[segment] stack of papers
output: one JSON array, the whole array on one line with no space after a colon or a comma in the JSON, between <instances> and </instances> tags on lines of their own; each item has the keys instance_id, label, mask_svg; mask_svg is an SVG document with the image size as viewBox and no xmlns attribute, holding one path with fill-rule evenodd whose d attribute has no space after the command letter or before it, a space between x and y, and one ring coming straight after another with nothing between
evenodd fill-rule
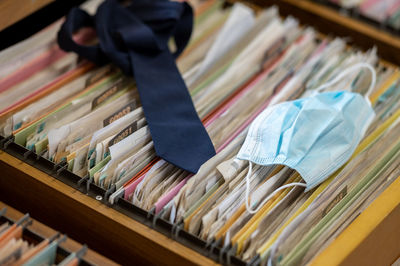
<instances>
[{"instance_id":1,"label":"stack of papers","mask_svg":"<svg viewBox=\"0 0 400 266\"><path fill-rule=\"evenodd\" d=\"M348 47L343 39L321 36L313 28L300 26L297 20L291 17L281 18L275 6L257 13L248 7L238 4L224 8L221 1L192 1L196 13L195 26L191 41L177 63L190 92L197 111L217 151L217 155L205 163L194 176L157 157L133 78L122 76L120 71L111 65L100 68L84 61L78 63L75 55L61 52L55 43L55 29L59 27L58 22L24 42L0 53L2 77L0 81L0 129L3 136L15 136L15 142L56 163L66 163L68 170L110 192L109 203L113 204L121 198L147 211L153 211L162 218L183 227L186 231L220 247L245 261L259 260L264 263L270 258L274 263L289 264L306 264L326 246L400 174L400 73L398 68L380 62L374 49L364 52ZM235 160L252 120L267 107L285 101L307 96L318 86L335 77L345 68L362 61L374 65L377 72L377 83L370 97L376 116L365 137L350 160L327 180L316 188L306 193L299 187L282 189L255 214L249 214L245 207L245 176L248 170L247 162ZM289 167L279 166L256 166L251 177L251 205L256 206L272 191L284 184L301 181L301 176ZM325 91L345 90L365 94L370 83L370 73L361 69ZM99 1L89 1L83 8L89 9ZM91 35L78 32L77 38Z\"/></svg>"},{"instance_id":2,"label":"stack of papers","mask_svg":"<svg viewBox=\"0 0 400 266\"><path fill-rule=\"evenodd\" d=\"M342 8L349 9L353 9L359 14L363 16L368 19L378 23L382 25L387 25L391 27L396 30L400 29L400 0L315 0L319 2L332 3Z\"/></svg>"}]
</instances>

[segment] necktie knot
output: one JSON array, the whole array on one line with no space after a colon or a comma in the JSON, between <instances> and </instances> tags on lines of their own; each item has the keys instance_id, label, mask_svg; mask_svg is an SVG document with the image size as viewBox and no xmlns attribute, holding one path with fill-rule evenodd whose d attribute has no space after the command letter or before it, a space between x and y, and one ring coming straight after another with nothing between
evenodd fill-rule
<instances>
[{"instance_id":1,"label":"necktie knot","mask_svg":"<svg viewBox=\"0 0 400 266\"><path fill-rule=\"evenodd\" d=\"M112 62L119 66L126 75L133 75L130 60L129 51L133 51L150 56L157 54L168 48L168 41L172 38L174 38L177 49L173 55L177 57L183 50L190 38L192 28L191 26L192 22L187 19L192 17L192 8L186 3L181 3L162 0L135 0L129 5L125 7L119 4L117 0L107 0L100 5L95 16L91 16L86 12L78 8L74 8L69 12L68 19L73 23L65 23L59 33L58 39L61 48L68 51L74 51L99 65L101 65ZM90 46L83 46L76 43L69 37L81 27L93 27L97 33L98 45Z\"/></svg>"}]
</instances>

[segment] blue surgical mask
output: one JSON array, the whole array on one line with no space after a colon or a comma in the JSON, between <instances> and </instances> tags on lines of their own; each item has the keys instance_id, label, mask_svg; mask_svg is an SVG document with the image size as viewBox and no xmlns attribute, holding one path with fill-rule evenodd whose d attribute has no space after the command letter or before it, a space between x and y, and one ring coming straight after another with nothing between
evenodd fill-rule
<instances>
[{"instance_id":1,"label":"blue surgical mask","mask_svg":"<svg viewBox=\"0 0 400 266\"><path fill-rule=\"evenodd\" d=\"M350 158L367 130L375 115L368 97L375 85L376 75L375 70L369 64L359 63L345 70L333 80L317 89L313 96L296 100L281 103L266 109L254 120L249 129L246 139L237 156L241 160L246 160L250 162L248 175L246 177L246 208L251 213L255 213L278 191L291 186L304 186L307 192L324 181ZM306 183L291 183L281 187L275 191L259 205L258 209L252 210L248 205L250 177L253 163L264 166L273 165L285 165L297 171ZM323 89L330 86L343 78L343 76L361 68L366 68L372 72L372 79L370 87L365 97L357 93L345 91L318 93Z\"/></svg>"}]
</instances>

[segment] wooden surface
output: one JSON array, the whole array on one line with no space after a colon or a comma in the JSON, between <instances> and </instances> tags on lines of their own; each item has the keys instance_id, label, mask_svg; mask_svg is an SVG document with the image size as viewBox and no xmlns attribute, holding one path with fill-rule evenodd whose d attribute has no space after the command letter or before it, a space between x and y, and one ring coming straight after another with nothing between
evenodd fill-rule
<instances>
[{"instance_id":1,"label":"wooden surface","mask_svg":"<svg viewBox=\"0 0 400 266\"><path fill-rule=\"evenodd\" d=\"M191 249L144 225L121 213L59 181L37 169L0 150L0 199L6 203L17 208L23 212L28 212L37 219L81 242L86 243L89 247L119 263L126 265L138 264L189 265L214 265L214 262Z\"/></svg>"},{"instance_id":2,"label":"wooden surface","mask_svg":"<svg viewBox=\"0 0 400 266\"><path fill-rule=\"evenodd\" d=\"M349 42L364 49L369 49L375 46L378 48L378 54L383 58L393 63L400 64L400 38L378 29L373 26L366 23L341 14L332 8L313 2L306 0L246 0L242 1L262 6L268 6L275 5L279 7L279 11L282 16L286 16L290 15L300 20L302 24L310 25L319 31L326 34L332 34L336 36L348 37ZM235 0L228 0L231 2L235 2Z\"/></svg>"},{"instance_id":3,"label":"wooden surface","mask_svg":"<svg viewBox=\"0 0 400 266\"><path fill-rule=\"evenodd\" d=\"M35 220L33 216L30 220L34 220L32 224L28 226L29 230L45 238L50 238L57 234L57 231ZM93 251L89 248L86 253L83 257L84 260L94 265L108 265L110 266L115 265L119 265ZM16 210L11 207L0 201L0 210L6 207L7 209L5 216L15 221L19 220L24 214ZM66 250L70 252L75 252L81 249L82 245L68 237L66 241L61 243L60 246Z\"/></svg>"},{"instance_id":4,"label":"wooden surface","mask_svg":"<svg viewBox=\"0 0 400 266\"><path fill-rule=\"evenodd\" d=\"M314 260L311 265L373 265L392 265L400 255L400 176L363 212L339 235L337 239Z\"/></svg>"},{"instance_id":5,"label":"wooden surface","mask_svg":"<svg viewBox=\"0 0 400 266\"><path fill-rule=\"evenodd\" d=\"M31 14L36 11L55 0L0 0L0 31Z\"/></svg>"}]
</instances>

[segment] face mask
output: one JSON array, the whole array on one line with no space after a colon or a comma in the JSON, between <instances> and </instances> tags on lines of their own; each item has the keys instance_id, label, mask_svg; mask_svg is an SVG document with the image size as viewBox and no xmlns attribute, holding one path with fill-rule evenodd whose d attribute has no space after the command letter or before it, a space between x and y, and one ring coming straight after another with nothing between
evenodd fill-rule
<instances>
[{"instance_id":1,"label":"face mask","mask_svg":"<svg viewBox=\"0 0 400 266\"><path fill-rule=\"evenodd\" d=\"M281 103L266 109L254 120L250 127L245 141L238 154L237 159L249 161L249 169L246 179L246 208L251 213L255 213L271 198L280 190L293 186L303 186L308 191L324 181L350 158L372 121L375 115L368 97L375 86L376 80L376 74L374 69L370 64L360 63L346 69L334 79L318 88L313 96L292 101ZM271 194L254 210L249 206L250 180L253 163L265 166L270 165L285 165L297 171L306 183L290 183L279 188ZM366 68L371 72L372 78L369 90L364 98L361 94L344 91L318 93L323 89L332 85L347 75L361 68Z\"/></svg>"}]
</instances>

